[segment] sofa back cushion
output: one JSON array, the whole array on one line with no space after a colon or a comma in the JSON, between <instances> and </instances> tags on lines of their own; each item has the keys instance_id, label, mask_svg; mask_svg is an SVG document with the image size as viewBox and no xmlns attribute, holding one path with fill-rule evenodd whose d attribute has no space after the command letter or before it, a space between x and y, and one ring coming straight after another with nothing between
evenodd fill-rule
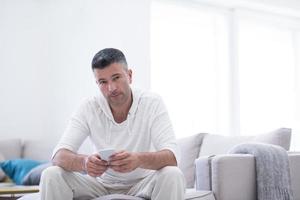
<instances>
[{"instance_id":1,"label":"sofa back cushion","mask_svg":"<svg viewBox=\"0 0 300 200\"><path fill-rule=\"evenodd\" d=\"M0 182L1 182L5 179L6 175L4 171L3 172L2 168L0 168ZM4 156L0 153L0 163L4 161L5 161L5 160Z\"/></svg>"},{"instance_id":2,"label":"sofa back cushion","mask_svg":"<svg viewBox=\"0 0 300 200\"><path fill-rule=\"evenodd\" d=\"M207 133L198 133L198 134L177 140L179 147L181 155L181 159L179 161L178 165L179 167L182 171L185 177L187 183L187 187L190 188L194 187L195 177L195 169L194 162L195 160L198 156L201 144L203 139L206 134Z\"/></svg>"},{"instance_id":3,"label":"sofa back cushion","mask_svg":"<svg viewBox=\"0 0 300 200\"><path fill-rule=\"evenodd\" d=\"M40 161L48 161L51 159L51 155L53 150L56 143L43 140L24 140L23 143L23 149L22 158L35 160Z\"/></svg>"},{"instance_id":4,"label":"sofa back cushion","mask_svg":"<svg viewBox=\"0 0 300 200\"><path fill-rule=\"evenodd\" d=\"M267 143L280 146L284 148L284 149L288 151L290 148L291 140L291 136L292 130L289 128L280 128L271 132L259 135L259 136L254 137L252 141L255 142L260 142Z\"/></svg>"},{"instance_id":5,"label":"sofa back cushion","mask_svg":"<svg viewBox=\"0 0 300 200\"><path fill-rule=\"evenodd\" d=\"M21 139L3 139L5 140L0 140L0 153L2 154L5 159L13 159L20 158L21 156L22 148L22 144Z\"/></svg>"},{"instance_id":6,"label":"sofa back cushion","mask_svg":"<svg viewBox=\"0 0 300 200\"><path fill-rule=\"evenodd\" d=\"M206 138L204 138L200 149L199 156L208 156L212 155L225 154L234 146L241 143L250 142L259 142L271 144L275 145L279 145L287 150L289 150L290 146L291 134L291 129L287 128L281 128L275 130L268 133L263 134L254 136L225 136L209 134L204 137Z\"/></svg>"}]
</instances>

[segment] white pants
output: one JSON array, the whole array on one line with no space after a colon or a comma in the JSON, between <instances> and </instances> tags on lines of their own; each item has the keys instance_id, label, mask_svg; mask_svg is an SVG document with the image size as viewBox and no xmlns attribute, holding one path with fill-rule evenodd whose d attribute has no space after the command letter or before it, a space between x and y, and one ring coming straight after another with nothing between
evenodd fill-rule
<instances>
[{"instance_id":1,"label":"white pants","mask_svg":"<svg viewBox=\"0 0 300 200\"><path fill-rule=\"evenodd\" d=\"M89 176L74 172L69 172L57 166L53 166L48 168L43 172L40 185L40 192L41 200L61 200L84 199L90 199L109 194L119 193L142 197L146 199L157 200L184 200L185 184L185 180L181 171L176 167L170 167L172 166L165 167L146 177L134 183L126 185L122 184L108 184L103 182L98 179Z\"/></svg>"}]
</instances>

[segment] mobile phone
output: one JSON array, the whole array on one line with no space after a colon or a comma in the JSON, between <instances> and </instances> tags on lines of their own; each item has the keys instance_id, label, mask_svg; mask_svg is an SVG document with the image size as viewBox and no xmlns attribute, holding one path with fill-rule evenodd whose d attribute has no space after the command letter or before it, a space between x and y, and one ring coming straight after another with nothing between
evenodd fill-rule
<instances>
[{"instance_id":1,"label":"mobile phone","mask_svg":"<svg viewBox=\"0 0 300 200\"><path fill-rule=\"evenodd\" d=\"M109 157L115 153L115 150L111 148L108 148L104 149L99 150L99 152L98 152L100 156L101 159L107 161L109 160Z\"/></svg>"}]
</instances>

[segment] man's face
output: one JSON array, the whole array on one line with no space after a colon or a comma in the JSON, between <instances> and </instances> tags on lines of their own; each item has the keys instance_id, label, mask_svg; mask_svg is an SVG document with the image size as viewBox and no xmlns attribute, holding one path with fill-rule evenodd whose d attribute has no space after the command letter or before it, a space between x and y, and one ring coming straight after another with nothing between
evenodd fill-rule
<instances>
[{"instance_id":1,"label":"man's face","mask_svg":"<svg viewBox=\"0 0 300 200\"><path fill-rule=\"evenodd\" d=\"M110 106L118 106L122 105L128 101L131 97L131 92L130 85L132 81L132 71L125 68L124 64L120 63L113 63L103 69L94 69L94 75L97 83L103 95L106 99L108 102Z\"/></svg>"}]
</instances>

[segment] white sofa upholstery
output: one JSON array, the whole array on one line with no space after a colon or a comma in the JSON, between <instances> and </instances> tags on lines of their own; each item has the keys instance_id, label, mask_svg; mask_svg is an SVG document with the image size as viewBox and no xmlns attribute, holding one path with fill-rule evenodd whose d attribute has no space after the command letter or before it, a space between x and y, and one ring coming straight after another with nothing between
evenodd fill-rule
<instances>
[{"instance_id":1,"label":"white sofa upholstery","mask_svg":"<svg viewBox=\"0 0 300 200\"><path fill-rule=\"evenodd\" d=\"M256 184L255 163L255 159L252 155L242 154L228 154L227 152L234 146L241 143L252 142L259 142L272 144L281 146L288 151L290 147L291 133L291 129L285 128L281 128L273 131L255 136L225 136L201 133L179 140L182 152L182 159L179 164L187 180L188 187L196 187L197 190L201 190L212 191L216 200L256 200ZM288 152L293 192L295 200L300 200L300 152ZM200 165L195 166L192 160L200 161Z\"/></svg>"},{"instance_id":2,"label":"white sofa upholstery","mask_svg":"<svg viewBox=\"0 0 300 200\"><path fill-rule=\"evenodd\" d=\"M192 136L178 140L182 156L179 166L185 175L187 182L187 186L186 199L195 200L256 200L255 165L255 159L252 155L226 154L228 150L237 144L250 141L260 142L264 142L281 146L288 150L290 145L291 130L283 128L268 133L257 136L237 137L228 137L203 133L196 134ZM6 159L21 158L28 158L40 160L50 160L51 152L55 144L42 143L35 141L23 141L16 139L14 140L0 141L0 152ZM289 156L292 179L292 184L295 200L300 200L300 153L290 153ZM195 169L195 159L200 159L202 164ZM23 199L35 199L29 196ZM196 175L196 169L198 179L195 179ZM196 184L198 192L195 190Z\"/></svg>"},{"instance_id":3,"label":"white sofa upholstery","mask_svg":"<svg viewBox=\"0 0 300 200\"><path fill-rule=\"evenodd\" d=\"M251 155L237 154L230 154L226 155L218 155L214 157L211 161L211 175L210 179L211 183L210 188L205 188L205 189L209 190L213 191L214 195L217 200L256 200L255 158ZM298 154L289 154L289 158L291 175L292 187L295 200L300 200L300 153ZM203 187L198 187L199 190L204 189ZM199 181L206 181L204 179Z\"/></svg>"}]
</instances>

